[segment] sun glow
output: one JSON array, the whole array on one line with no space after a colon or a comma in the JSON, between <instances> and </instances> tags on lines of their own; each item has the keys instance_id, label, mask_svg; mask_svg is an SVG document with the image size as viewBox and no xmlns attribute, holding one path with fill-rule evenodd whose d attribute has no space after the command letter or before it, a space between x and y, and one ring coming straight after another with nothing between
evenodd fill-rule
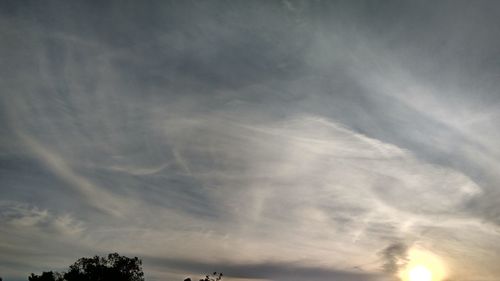
<instances>
[{"instance_id":1,"label":"sun glow","mask_svg":"<svg viewBox=\"0 0 500 281\"><path fill-rule=\"evenodd\" d=\"M409 251L408 256L408 261L404 270L402 270L399 274L402 280L407 281L441 281L445 280L446 276L446 272L444 264L439 257L430 252L418 248L414 248Z\"/></svg>"}]
</instances>

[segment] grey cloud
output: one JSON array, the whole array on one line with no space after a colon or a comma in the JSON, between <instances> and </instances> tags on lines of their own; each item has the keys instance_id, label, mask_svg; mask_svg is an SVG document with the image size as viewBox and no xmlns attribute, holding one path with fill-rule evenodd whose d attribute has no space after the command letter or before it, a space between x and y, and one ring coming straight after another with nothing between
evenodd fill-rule
<instances>
[{"instance_id":1,"label":"grey cloud","mask_svg":"<svg viewBox=\"0 0 500 281\"><path fill-rule=\"evenodd\" d=\"M248 264L238 264L230 262L211 262L207 263L185 260L176 260L153 258L146 258L144 262L149 262L150 266L161 267L166 267L193 273L200 272L212 272L216 270L219 272L223 272L224 276L231 278L259 279L272 280L333 280L349 281L362 280L390 280L382 274L371 274L353 270L339 270L327 268L300 265L297 263L279 263L271 262Z\"/></svg>"},{"instance_id":2,"label":"grey cloud","mask_svg":"<svg viewBox=\"0 0 500 281\"><path fill-rule=\"evenodd\" d=\"M408 256L407 254L408 248L405 244L401 243L393 243L383 250L380 254L384 261L383 267L384 271L390 274L397 274L399 270L405 266L408 260Z\"/></svg>"},{"instance_id":3,"label":"grey cloud","mask_svg":"<svg viewBox=\"0 0 500 281\"><path fill-rule=\"evenodd\" d=\"M2 201L0 203L0 224L1 228L0 237L2 241L0 247L2 254L0 257L0 269L3 274L8 274L14 277L27 276L29 271L48 270L52 268L57 269L63 266L68 259L77 253L84 253L84 248L80 242L86 229L86 225L83 222L76 219L70 214L55 214L45 209L41 209L24 203ZM20 275L19 269L26 271Z\"/></svg>"}]
</instances>

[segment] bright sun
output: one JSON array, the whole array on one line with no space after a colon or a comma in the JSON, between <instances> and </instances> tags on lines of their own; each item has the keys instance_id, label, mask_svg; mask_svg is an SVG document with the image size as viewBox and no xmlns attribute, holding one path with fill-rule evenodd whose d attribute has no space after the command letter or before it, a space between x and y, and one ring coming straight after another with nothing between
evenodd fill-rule
<instances>
[{"instance_id":1,"label":"bright sun","mask_svg":"<svg viewBox=\"0 0 500 281\"><path fill-rule=\"evenodd\" d=\"M441 258L431 252L417 246L414 246L409 250L405 265L398 274L401 280L408 281L442 281L447 279L447 272L446 267Z\"/></svg>"},{"instance_id":2,"label":"bright sun","mask_svg":"<svg viewBox=\"0 0 500 281\"><path fill-rule=\"evenodd\" d=\"M432 281L432 275L431 271L424 266L418 265L409 270L409 281Z\"/></svg>"}]
</instances>

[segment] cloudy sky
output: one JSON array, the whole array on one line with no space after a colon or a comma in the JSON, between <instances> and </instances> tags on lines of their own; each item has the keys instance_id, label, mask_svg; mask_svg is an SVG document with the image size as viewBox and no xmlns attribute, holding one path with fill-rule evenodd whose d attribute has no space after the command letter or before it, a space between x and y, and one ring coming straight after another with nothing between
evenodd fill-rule
<instances>
[{"instance_id":1,"label":"cloudy sky","mask_svg":"<svg viewBox=\"0 0 500 281\"><path fill-rule=\"evenodd\" d=\"M413 263L433 263L435 281L499 281L500 241L500 3L493 1L50 1L4 1L0 2L0 276L9 281L25 280L28 273L63 269L80 257L113 252L142 258L147 281L180 280L187 276L197 277L212 271L223 271L230 280L315 280L360 281L395 280Z\"/></svg>"}]
</instances>

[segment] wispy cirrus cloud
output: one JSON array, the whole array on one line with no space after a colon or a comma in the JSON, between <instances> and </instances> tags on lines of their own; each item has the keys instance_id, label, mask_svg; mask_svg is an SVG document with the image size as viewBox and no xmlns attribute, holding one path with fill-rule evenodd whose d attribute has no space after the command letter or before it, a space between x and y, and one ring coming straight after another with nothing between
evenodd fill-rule
<instances>
[{"instance_id":1,"label":"wispy cirrus cloud","mask_svg":"<svg viewBox=\"0 0 500 281\"><path fill-rule=\"evenodd\" d=\"M2 72L0 160L0 191L2 199L2 241L1 261L16 261L0 269L11 277L21 278L30 270L68 264L80 256L113 251L145 257L145 270L153 281L211 268L228 271L228 278L278 280L295 278L325 280L333 276L350 280L378 280L395 274L408 249L419 246L440 256L453 273L449 278L495 280L498 245L498 179L495 168L499 162L497 117L498 105L496 67L492 62L497 48L495 4L391 3L310 2L289 1L266 3L227 2L123 4L55 3L4 4L0 18ZM55 258L42 265L39 257L48 253ZM73 254L55 249L62 242Z\"/></svg>"}]
</instances>

